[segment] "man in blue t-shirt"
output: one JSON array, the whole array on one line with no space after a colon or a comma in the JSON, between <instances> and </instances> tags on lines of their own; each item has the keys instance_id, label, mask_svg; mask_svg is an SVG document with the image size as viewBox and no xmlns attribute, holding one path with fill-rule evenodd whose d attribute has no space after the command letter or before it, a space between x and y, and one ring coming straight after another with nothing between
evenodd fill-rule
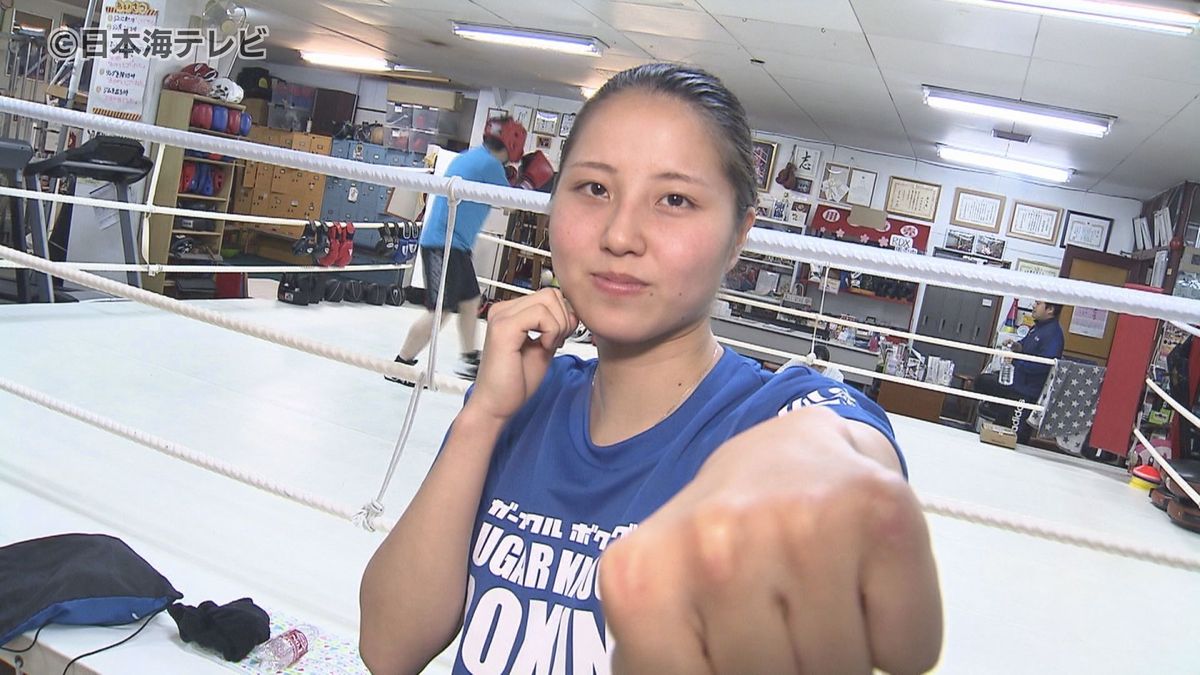
<instances>
[{"instance_id":1,"label":"man in blue t-shirt","mask_svg":"<svg viewBox=\"0 0 1200 675\"><path fill-rule=\"evenodd\" d=\"M428 208L419 244L424 277L426 313L412 325L395 361L411 366L417 363L416 356L430 341L443 269L446 275L443 324L451 313L457 313L462 358L455 370L459 376L473 380L477 372L480 358L476 343L476 326L481 294L471 257L474 244L490 210L489 204L467 201L460 202L457 209L448 260L443 260L449 213L447 199L440 195L433 198ZM526 140L526 131L520 123L506 117L490 119L485 128L482 145L463 152L450 163L445 173L446 177L459 176L463 180L509 186L504 165L521 160ZM392 381L408 384L399 379L388 377Z\"/></svg>"},{"instance_id":2,"label":"man in blue t-shirt","mask_svg":"<svg viewBox=\"0 0 1200 675\"><path fill-rule=\"evenodd\" d=\"M1037 401L1052 369L1052 365L1020 360L1013 360L1013 381L1011 385L1000 384L997 372L980 375L975 385L975 390L981 393L1016 400L1022 399L1031 403ZM1061 357L1064 347L1064 335L1058 319L1063 305L1039 301L1034 306L1032 315L1036 323L1023 339L1011 345L1014 352L1054 359ZM991 415L1000 423L1007 426L1013 418L1013 407L982 404L980 414ZM1028 440L1031 431L1022 423L1018 429L1018 438L1023 441ZM1022 422L1028 414L1028 410L1021 409Z\"/></svg>"}]
</instances>

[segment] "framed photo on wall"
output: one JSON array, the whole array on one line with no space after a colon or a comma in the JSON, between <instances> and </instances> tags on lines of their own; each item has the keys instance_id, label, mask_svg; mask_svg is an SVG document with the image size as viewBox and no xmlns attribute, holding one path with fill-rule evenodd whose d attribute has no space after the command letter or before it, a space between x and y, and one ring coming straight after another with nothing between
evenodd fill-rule
<instances>
[{"instance_id":1,"label":"framed photo on wall","mask_svg":"<svg viewBox=\"0 0 1200 675\"><path fill-rule=\"evenodd\" d=\"M538 109L534 116L532 132L536 134L542 134L552 136L557 135L558 131L558 126L560 117L558 113Z\"/></svg>"},{"instance_id":2,"label":"framed photo on wall","mask_svg":"<svg viewBox=\"0 0 1200 675\"><path fill-rule=\"evenodd\" d=\"M759 191L766 192L770 190L770 183L773 173L777 150L777 144L769 141L754 139L752 143L752 152L756 186Z\"/></svg>"},{"instance_id":3,"label":"framed photo on wall","mask_svg":"<svg viewBox=\"0 0 1200 675\"><path fill-rule=\"evenodd\" d=\"M966 253L973 253L975 247L976 233L950 229L947 232L945 242L945 248L951 250Z\"/></svg>"},{"instance_id":4,"label":"framed photo on wall","mask_svg":"<svg viewBox=\"0 0 1200 675\"><path fill-rule=\"evenodd\" d=\"M533 116L533 110L530 106L514 105L512 111L512 116L514 120L522 124L522 125L526 130L530 130Z\"/></svg>"},{"instance_id":5,"label":"framed photo on wall","mask_svg":"<svg viewBox=\"0 0 1200 675\"><path fill-rule=\"evenodd\" d=\"M1064 248L1068 245L1073 245L1103 252L1107 247L1109 241L1113 219L1100 216L1073 211L1067 211L1063 231L1063 237L1060 246Z\"/></svg>"},{"instance_id":6,"label":"framed photo on wall","mask_svg":"<svg viewBox=\"0 0 1200 675\"><path fill-rule=\"evenodd\" d=\"M973 252L977 255L999 260L1003 258L1005 247L1005 240L997 236L991 236L984 234L980 234L975 237Z\"/></svg>"},{"instance_id":7,"label":"framed photo on wall","mask_svg":"<svg viewBox=\"0 0 1200 675\"><path fill-rule=\"evenodd\" d=\"M564 138L569 136L573 127L576 117L576 113L564 113L561 119L559 131L559 136L564 137Z\"/></svg>"},{"instance_id":8,"label":"framed photo on wall","mask_svg":"<svg viewBox=\"0 0 1200 675\"><path fill-rule=\"evenodd\" d=\"M932 222L935 218L940 195L941 186L927 182L893 176L889 180L885 211L899 215Z\"/></svg>"},{"instance_id":9,"label":"framed photo on wall","mask_svg":"<svg viewBox=\"0 0 1200 675\"><path fill-rule=\"evenodd\" d=\"M1059 266L1049 263L1022 259L1018 259L1015 269L1016 271L1045 276L1058 277L1060 272Z\"/></svg>"},{"instance_id":10,"label":"framed photo on wall","mask_svg":"<svg viewBox=\"0 0 1200 675\"><path fill-rule=\"evenodd\" d=\"M823 177L820 185L819 198L828 202L845 203L850 191L850 179L851 171L849 166L830 162L826 162Z\"/></svg>"},{"instance_id":11,"label":"framed photo on wall","mask_svg":"<svg viewBox=\"0 0 1200 675\"><path fill-rule=\"evenodd\" d=\"M489 120L500 117L506 117L510 116L509 112L502 108L489 108L487 117Z\"/></svg>"},{"instance_id":12,"label":"framed photo on wall","mask_svg":"<svg viewBox=\"0 0 1200 675\"><path fill-rule=\"evenodd\" d=\"M956 188L953 207L951 214L950 222L956 225L999 234L1006 198L1004 196L963 188Z\"/></svg>"},{"instance_id":13,"label":"framed photo on wall","mask_svg":"<svg viewBox=\"0 0 1200 675\"><path fill-rule=\"evenodd\" d=\"M1058 229L1062 216L1063 210L1055 207L1024 202L1016 201L1009 221L1008 230L1009 235L1030 241L1055 246L1058 240Z\"/></svg>"}]
</instances>

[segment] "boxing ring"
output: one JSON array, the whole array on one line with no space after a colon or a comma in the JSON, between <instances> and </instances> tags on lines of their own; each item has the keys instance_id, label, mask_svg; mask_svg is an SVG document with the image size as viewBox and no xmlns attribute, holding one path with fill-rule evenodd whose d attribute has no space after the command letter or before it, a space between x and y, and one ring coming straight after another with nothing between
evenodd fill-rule
<instances>
[{"instance_id":1,"label":"boxing ring","mask_svg":"<svg viewBox=\"0 0 1200 675\"><path fill-rule=\"evenodd\" d=\"M62 532L101 532L120 537L170 579L190 604L250 597L270 612L320 628L329 670L310 663L306 672L350 672L358 629L358 584L367 561L419 486L460 403L464 384L449 375L457 338L442 334L429 370L410 369L389 360L400 338L424 309L357 305L302 307L254 299L184 302L196 316L180 316L170 301L154 306L127 300L0 306L0 423L8 432L0 446L0 545ZM912 486L925 504L941 578L946 624L941 673L1089 672L1194 672L1200 653L1187 621L1200 601L1200 537L1171 524L1118 469L1061 455L983 445L974 434L892 415L892 422L908 462ZM1113 289L998 272L937 268L943 261L871 250L855 251L831 241L769 234L755 236L752 249L871 269L898 278L947 283L1195 323L1196 307L1164 300L1155 306ZM408 187L542 211L545 198L385 169L200 136L192 147ZM159 615L137 639L77 663L71 673L215 673L237 668L182 644L172 619ZM58 672L74 657L120 640L135 629L50 626L21 660L27 673ZM81 125L167 143L166 130L88 117ZM8 248L0 251L10 263L79 275L69 267L26 260ZM96 427L99 417L142 434L140 441ZM433 385L429 389L402 387L384 380L387 373ZM77 407L94 417L90 425L51 407ZM0 110L44 112L19 102L0 98ZM148 447L147 436L175 446L175 457ZM288 347L230 329L249 328L258 336L287 337ZM453 659L444 653L427 672L448 672ZM564 352L592 356L592 346L567 342ZM28 634L6 646L19 649L30 642Z\"/></svg>"}]
</instances>

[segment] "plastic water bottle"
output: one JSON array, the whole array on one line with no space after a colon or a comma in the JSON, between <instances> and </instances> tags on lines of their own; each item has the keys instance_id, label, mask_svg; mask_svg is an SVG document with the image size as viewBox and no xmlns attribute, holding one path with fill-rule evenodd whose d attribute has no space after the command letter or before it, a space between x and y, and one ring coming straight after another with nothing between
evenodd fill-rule
<instances>
[{"instance_id":1,"label":"plastic water bottle","mask_svg":"<svg viewBox=\"0 0 1200 675\"><path fill-rule=\"evenodd\" d=\"M999 384L1006 386L1012 386L1014 379L1014 366L1011 359L1006 356L1001 358L1001 364L998 379ZM1011 342L1004 345L1003 349L1007 351L1012 349Z\"/></svg>"},{"instance_id":2,"label":"plastic water bottle","mask_svg":"<svg viewBox=\"0 0 1200 675\"><path fill-rule=\"evenodd\" d=\"M312 641L316 639L318 633L315 627L308 625L302 625L279 634L254 649L250 655L253 665L261 669L276 671L286 669L298 661L309 651Z\"/></svg>"},{"instance_id":3,"label":"plastic water bottle","mask_svg":"<svg viewBox=\"0 0 1200 675\"><path fill-rule=\"evenodd\" d=\"M1000 384L1006 386L1012 386L1014 379L1014 366L1011 360L1006 359L1001 366L998 380Z\"/></svg>"}]
</instances>

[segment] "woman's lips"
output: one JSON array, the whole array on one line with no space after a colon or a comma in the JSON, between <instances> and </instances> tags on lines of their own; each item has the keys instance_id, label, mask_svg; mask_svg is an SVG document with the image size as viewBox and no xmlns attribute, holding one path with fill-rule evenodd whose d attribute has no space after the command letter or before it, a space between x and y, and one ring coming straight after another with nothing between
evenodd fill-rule
<instances>
[{"instance_id":1,"label":"woman's lips","mask_svg":"<svg viewBox=\"0 0 1200 675\"><path fill-rule=\"evenodd\" d=\"M635 277L627 275L614 273L597 273L592 275L593 284L602 292L613 295L626 296L638 294L648 287L647 283Z\"/></svg>"}]
</instances>

